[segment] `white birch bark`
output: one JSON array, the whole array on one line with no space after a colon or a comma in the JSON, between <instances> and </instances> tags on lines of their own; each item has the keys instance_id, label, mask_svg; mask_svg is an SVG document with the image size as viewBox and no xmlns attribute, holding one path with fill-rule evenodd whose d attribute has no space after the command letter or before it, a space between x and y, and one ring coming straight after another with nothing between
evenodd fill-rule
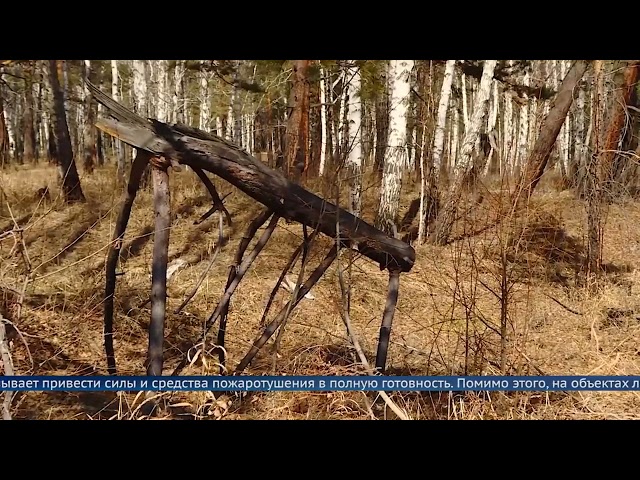
<instances>
[{"instance_id":1,"label":"white birch bark","mask_svg":"<svg viewBox=\"0 0 640 480\"><path fill-rule=\"evenodd\" d=\"M337 127L336 134L337 144L339 147L341 158L344 158L345 154L343 147L346 145L345 141L345 137L343 133L344 129L345 110L346 90L344 86L347 78L346 77L344 69L340 74L340 78L341 78L343 82L343 86L341 94L338 98L339 106L339 117L338 122L334 123L339 127Z\"/></svg>"},{"instance_id":2,"label":"white birch bark","mask_svg":"<svg viewBox=\"0 0 640 480\"><path fill-rule=\"evenodd\" d=\"M346 86L346 91L345 93L349 100L348 109L347 134L349 150L347 161L347 168L349 173L350 195L349 208L352 214L356 216L360 215L361 204L362 172L362 123L360 95L361 83L360 73L358 70L351 80L350 84Z\"/></svg>"},{"instance_id":3,"label":"white birch bark","mask_svg":"<svg viewBox=\"0 0 640 480\"><path fill-rule=\"evenodd\" d=\"M174 90L172 106L172 121L175 123L183 123L184 121L183 113L184 97L184 84L185 62L182 60L177 60L174 71Z\"/></svg>"},{"instance_id":4,"label":"white birch bark","mask_svg":"<svg viewBox=\"0 0 640 480\"><path fill-rule=\"evenodd\" d=\"M575 129L575 161L577 164L577 174L578 178L573 180L580 183L584 173L584 167L586 163L587 147L587 142L584 135L585 125L585 114L586 110L585 91L583 86L579 85L578 97L576 102Z\"/></svg>"},{"instance_id":5,"label":"white birch bark","mask_svg":"<svg viewBox=\"0 0 640 480\"><path fill-rule=\"evenodd\" d=\"M402 179L402 168L406 161L407 152L406 145L406 119L408 98L410 91L410 73L414 65L414 60L391 60L389 71L391 80L390 127L388 147L383 169L381 197L376 222L378 228L397 237L397 228L395 222L399 203Z\"/></svg>"},{"instance_id":6,"label":"white birch bark","mask_svg":"<svg viewBox=\"0 0 640 480\"><path fill-rule=\"evenodd\" d=\"M438 224L434 238L435 243L442 244L448 240L454 223L457 209L457 204L462 193L464 184L472 174L473 160L473 152L488 115L493 77L497 60L485 60L479 88L474 98L473 113L469 126L469 130L465 133L460 155L452 174L453 179L445 202L438 219Z\"/></svg>"},{"instance_id":7,"label":"white birch bark","mask_svg":"<svg viewBox=\"0 0 640 480\"><path fill-rule=\"evenodd\" d=\"M147 90L146 67L146 61L142 60L134 60L132 65L133 73L133 90L134 96L133 100L134 104L134 111L146 119L148 113L147 104Z\"/></svg>"},{"instance_id":8,"label":"white birch bark","mask_svg":"<svg viewBox=\"0 0 640 480\"><path fill-rule=\"evenodd\" d=\"M465 74L462 74L460 80L460 86L462 94L462 108L463 120L464 132L466 132L468 128L469 118L469 114L467 98L466 78Z\"/></svg>"},{"instance_id":9,"label":"white birch bark","mask_svg":"<svg viewBox=\"0 0 640 480\"><path fill-rule=\"evenodd\" d=\"M492 100L490 106L488 126L488 131L489 135L496 135L496 130L499 107L498 86L498 82L494 80L492 84L493 93L492 94ZM484 170L484 174L487 175L492 163L492 159L495 152L496 146L494 142L491 142L491 147L486 164Z\"/></svg>"},{"instance_id":10,"label":"white birch bark","mask_svg":"<svg viewBox=\"0 0 640 480\"><path fill-rule=\"evenodd\" d=\"M225 135L227 140L233 141L234 135L235 121L233 111L233 107L235 100L235 94L236 96L235 88L231 88L228 109L226 129Z\"/></svg>"},{"instance_id":11,"label":"white birch bark","mask_svg":"<svg viewBox=\"0 0 640 480\"><path fill-rule=\"evenodd\" d=\"M166 122L170 121L169 82L168 60L159 60L157 66L158 76L157 99L157 118L159 121Z\"/></svg>"},{"instance_id":12,"label":"white birch bark","mask_svg":"<svg viewBox=\"0 0 640 480\"><path fill-rule=\"evenodd\" d=\"M526 102L524 105L520 105L519 110L518 146L516 154L516 164L521 169L526 161L526 157L528 148L529 113L530 100L525 94ZM530 77L529 72L525 72L523 79L523 85L529 86Z\"/></svg>"},{"instance_id":13,"label":"white birch bark","mask_svg":"<svg viewBox=\"0 0 640 480\"><path fill-rule=\"evenodd\" d=\"M558 137L559 149L559 155L565 175L569 168L568 143L568 134L569 114L567 114ZM567 69L565 60L556 61L557 83L559 85L566 75Z\"/></svg>"},{"instance_id":14,"label":"white birch bark","mask_svg":"<svg viewBox=\"0 0 640 480\"><path fill-rule=\"evenodd\" d=\"M512 157L514 132L514 127L513 118L514 114L513 107L513 100L511 94L507 93L504 98L505 108L503 134L503 152L501 161L500 172L501 176L511 174L513 165L511 161ZM509 60L509 64L513 63Z\"/></svg>"},{"instance_id":15,"label":"white birch bark","mask_svg":"<svg viewBox=\"0 0 640 480\"><path fill-rule=\"evenodd\" d=\"M117 158L117 176L120 181L124 181L125 158L124 157L124 147L121 141L114 139L113 143L114 147L114 153ZM111 60L111 92L112 98L116 101L121 101L119 86L118 60Z\"/></svg>"},{"instance_id":16,"label":"white birch bark","mask_svg":"<svg viewBox=\"0 0 640 480\"><path fill-rule=\"evenodd\" d=\"M222 119L220 116L217 116L216 119L216 134L221 137L224 137Z\"/></svg>"},{"instance_id":17,"label":"white birch bark","mask_svg":"<svg viewBox=\"0 0 640 480\"><path fill-rule=\"evenodd\" d=\"M453 102L452 114L449 122L452 133L451 137L450 154L448 161L448 171L452 171L456 164L459 144L461 135L460 136L461 113L457 107L458 101ZM436 167L436 172L439 172L440 166Z\"/></svg>"},{"instance_id":18,"label":"white birch bark","mask_svg":"<svg viewBox=\"0 0 640 480\"><path fill-rule=\"evenodd\" d=\"M321 68L320 71L320 109L321 137L320 141L321 145L321 149L319 167L319 175L323 177L327 152L327 142L326 119L326 105L325 80L324 75L326 74L325 70Z\"/></svg>"},{"instance_id":19,"label":"white birch bark","mask_svg":"<svg viewBox=\"0 0 640 480\"><path fill-rule=\"evenodd\" d=\"M211 102L209 88L209 74L202 70L200 81L200 104L199 127L203 131L210 132L211 116ZM204 61L201 61L202 65L204 65Z\"/></svg>"},{"instance_id":20,"label":"white birch bark","mask_svg":"<svg viewBox=\"0 0 640 480\"><path fill-rule=\"evenodd\" d=\"M444 143L444 135L448 108L455 65L455 60L447 60L445 70L438 110L437 121L434 135L433 154L433 164L437 171L438 170L441 162Z\"/></svg>"}]
</instances>

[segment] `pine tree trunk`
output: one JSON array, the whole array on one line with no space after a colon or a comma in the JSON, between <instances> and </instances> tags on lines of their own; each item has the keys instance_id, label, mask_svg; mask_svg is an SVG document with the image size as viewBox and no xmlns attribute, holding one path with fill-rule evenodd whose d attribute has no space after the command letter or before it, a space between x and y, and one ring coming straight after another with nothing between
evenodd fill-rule
<instances>
[{"instance_id":1,"label":"pine tree trunk","mask_svg":"<svg viewBox=\"0 0 640 480\"><path fill-rule=\"evenodd\" d=\"M60 65L59 61L53 60L49 60L49 77L51 89L53 97L54 116L54 122L55 128L54 133L56 145L57 157L57 161L59 166L63 193L65 199L68 203L85 200L75 162L68 128L64 102L64 95L59 80L59 69Z\"/></svg>"}]
</instances>

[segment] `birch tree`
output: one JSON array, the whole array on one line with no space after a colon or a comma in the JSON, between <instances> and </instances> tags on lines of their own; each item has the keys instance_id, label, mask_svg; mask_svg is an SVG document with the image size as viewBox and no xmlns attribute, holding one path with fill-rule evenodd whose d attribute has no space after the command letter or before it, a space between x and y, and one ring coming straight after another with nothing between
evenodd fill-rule
<instances>
[{"instance_id":1,"label":"birch tree","mask_svg":"<svg viewBox=\"0 0 640 480\"><path fill-rule=\"evenodd\" d=\"M527 163L514 193L514 200L517 204L528 201L544 172L548 162L550 155L562 126L573 101L574 90L587 68L587 62L578 59L573 65L564 79L540 128L539 134L533 149L528 157Z\"/></svg>"},{"instance_id":2,"label":"birch tree","mask_svg":"<svg viewBox=\"0 0 640 480\"><path fill-rule=\"evenodd\" d=\"M425 236L425 217L429 216L425 210L425 191L429 191L429 198L430 208L434 208L434 200L437 199L437 185L438 177L437 173L440 168L444 146L444 139L447 116L455 66L455 60L447 60L445 67L444 77L438 106L437 119L434 136L432 155L425 169L424 156L420 164L421 189L420 196L418 242L423 243Z\"/></svg>"},{"instance_id":3,"label":"birch tree","mask_svg":"<svg viewBox=\"0 0 640 480\"><path fill-rule=\"evenodd\" d=\"M434 234L430 238L430 242L442 245L447 243L454 224L457 211L457 205L461 197L464 185L473 173L473 151L479 139L480 132L487 119L490 101L492 81L497 60L485 60L479 88L474 100L473 109L473 115L469 125L469 129L465 133L460 155L453 172L453 179L442 208L437 218Z\"/></svg>"},{"instance_id":4,"label":"birch tree","mask_svg":"<svg viewBox=\"0 0 640 480\"><path fill-rule=\"evenodd\" d=\"M346 92L348 104L348 135L349 151L347 159L347 168L350 181L350 196L349 209L354 215L359 216L361 207L362 171L362 116L360 96L361 84L361 75L359 69L356 70L346 88Z\"/></svg>"},{"instance_id":5,"label":"birch tree","mask_svg":"<svg viewBox=\"0 0 640 480\"><path fill-rule=\"evenodd\" d=\"M408 109L407 104L410 92L410 74L414 64L414 60L391 60L389 69L391 97L390 102L390 126L388 146L384 162L380 200L379 207L375 223L378 229L397 236L396 216L398 211L402 181L403 167L406 163L406 159L408 154L406 146L406 116Z\"/></svg>"}]
</instances>

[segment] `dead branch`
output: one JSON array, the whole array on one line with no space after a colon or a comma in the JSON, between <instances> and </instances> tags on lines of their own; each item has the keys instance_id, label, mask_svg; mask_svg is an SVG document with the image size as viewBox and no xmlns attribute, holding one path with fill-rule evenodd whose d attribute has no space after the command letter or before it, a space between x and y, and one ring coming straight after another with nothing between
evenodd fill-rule
<instances>
[{"instance_id":1,"label":"dead branch","mask_svg":"<svg viewBox=\"0 0 640 480\"><path fill-rule=\"evenodd\" d=\"M223 221L222 212L218 211L219 225L219 232L218 241L216 245L213 253L208 265L204 271L201 275L198 281L192 290L178 307L174 311L175 314L178 314L182 311L195 295L203 282L214 263L218 255L221 250L224 240L223 233Z\"/></svg>"},{"instance_id":2,"label":"dead branch","mask_svg":"<svg viewBox=\"0 0 640 480\"><path fill-rule=\"evenodd\" d=\"M565 309L570 312L576 315L580 315L580 316L584 315L583 313L573 309L563 303L554 297L547 293L543 292L543 294Z\"/></svg>"},{"instance_id":3,"label":"dead branch","mask_svg":"<svg viewBox=\"0 0 640 480\"><path fill-rule=\"evenodd\" d=\"M274 320L265 328L264 332L254 343L250 350L241 361L236 368L235 373L240 373L248 366L265 343L266 343L283 321L291 303L294 308L319 280L336 258L338 249L337 245L334 245L319 265L300 288L296 297L289 302L280 312Z\"/></svg>"},{"instance_id":4,"label":"dead branch","mask_svg":"<svg viewBox=\"0 0 640 480\"><path fill-rule=\"evenodd\" d=\"M142 175L151 156L148 152L138 149L131 169L130 178L122 202L122 206L117 219L113 236L106 263L106 278L104 304L104 343L107 359L108 371L110 375L116 375L116 364L113 343L113 330L114 296L116 285L116 269L124 235L131 213L131 209L139 188Z\"/></svg>"},{"instance_id":5,"label":"dead branch","mask_svg":"<svg viewBox=\"0 0 640 480\"><path fill-rule=\"evenodd\" d=\"M305 242L303 241L296 249L283 269L271 293L259 324L263 328L265 325L266 318L277 293L285 277L295 263L302 252ZM309 240L312 241L320 230L316 229L312 233Z\"/></svg>"},{"instance_id":6,"label":"dead branch","mask_svg":"<svg viewBox=\"0 0 640 480\"><path fill-rule=\"evenodd\" d=\"M218 207L214 205L198 219L194 221L194 225L198 225L203 222L208 218L214 213L217 211L220 211ZM230 195L231 195L231 192L229 192L226 194L221 198L222 202Z\"/></svg>"},{"instance_id":7,"label":"dead branch","mask_svg":"<svg viewBox=\"0 0 640 480\"><path fill-rule=\"evenodd\" d=\"M349 311L346 299L348 289L344 281L344 277L342 273L342 269L338 266L338 275L343 301L343 308L340 313L350 339L361 363L367 372L371 375L375 375L376 373L371 367L361 346L356 336L351 324ZM378 393L383 400L400 419L404 420L408 420L409 418L405 412L392 400L385 391L379 391Z\"/></svg>"},{"instance_id":8,"label":"dead branch","mask_svg":"<svg viewBox=\"0 0 640 480\"><path fill-rule=\"evenodd\" d=\"M227 283L224 294L213 312L205 323L204 330L198 342L189 348L174 371L173 375L177 375L188 364L189 353L194 346L202 343L218 318L221 318L221 326L218 332L218 339L217 343L221 367L223 370L225 356L224 343L224 335L226 331L226 318L231 297L245 273L268 241L276 226L279 218L271 212L267 210L258 215L251 223L247 229L240 243L235 259L234 265L231 266ZM265 223L269 216L272 216L270 223L251 253L246 259L242 259L249 244L259 228Z\"/></svg>"},{"instance_id":9,"label":"dead branch","mask_svg":"<svg viewBox=\"0 0 640 480\"><path fill-rule=\"evenodd\" d=\"M220 211L224 213L227 219L228 224L232 226L232 220L230 214L224 205L222 200L219 195L215 187L207 175L199 168L194 168L193 170L198 176L206 187L212 198L213 203L213 207L194 224L199 224L207 218L216 211Z\"/></svg>"},{"instance_id":10,"label":"dead branch","mask_svg":"<svg viewBox=\"0 0 640 480\"><path fill-rule=\"evenodd\" d=\"M304 274L306 265L308 258L308 254L310 243L306 225L304 225L303 230L302 255L301 264L296 283L291 294L292 300L296 298L301 285L304 279ZM281 339L284 333L285 326L291 312L293 304L294 303L290 301L284 317L278 331L273 349L273 370L275 375L277 364L277 357Z\"/></svg>"},{"instance_id":11,"label":"dead branch","mask_svg":"<svg viewBox=\"0 0 640 480\"><path fill-rule=\"evenodd\" d=\"M181 125L170 125L154 120L148 121L130 111L102 92L90 82L86 82L96 100L104 106L106 111L113 119L100 119L97 124L98 128L136 148L144 149L155 155L172 157L183 164L209 171L224 179L267 207L283 218L305 224L319 224L323 233L334 239L337 235L345 245L358 251L380 265L381 269L397 268L401 271L410 271L415 261L415 251L411 246L382 232L359 218L289 181L282 172L270 168L233 144L215 135ZM336 232L336 218L340 216L340 230Z\"/></svg>"},{"instance_id":12,"label":"dead branch","mask_svg":"<svg viewBox=\"0 0 640 480\"><path fill-rule=\"evenodd\" d=\"M234 264L230 270L225 291L230 288L236 277L239 268L243 261L244 254L256 232L266 221L273 212L267 209L257 216L248 227L240 243L234 259ZM221 373L224 369L226 361L226 352L224 348L229 304L228 300L219 313L221 318L217 338L218 351ZM271 234L269 232L269 237L265 240L265 244Z\"/></svg>"}]
</instances>

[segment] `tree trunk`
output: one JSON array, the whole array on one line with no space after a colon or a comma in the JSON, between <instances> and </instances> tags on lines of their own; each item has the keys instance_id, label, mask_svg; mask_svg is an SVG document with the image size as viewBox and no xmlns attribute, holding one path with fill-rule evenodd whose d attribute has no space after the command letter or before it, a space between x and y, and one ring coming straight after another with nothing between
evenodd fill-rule
<instances>
[{"instance_id":1,"label":"tree trunk","mask_svg":"<svg viewBox=\"0 0 640 480\"><path fill-rule=\"evenodd\" d=\"M438 198L438 172L441 168L443 149L444 151L444 136L447 116L447 112L449 108L451 89L453 80L455 64L455 60L448 60L446 63L437 116L437 121L434 134L433 150L426 165L422 166L421 181L421 187L419 217L419 228L418 233L419 243L424 242L427 217L432 217L425 210L425 199L430 198L429 205L431 210L435 205L434 200ZM454 111L452 119L452 124L457 121L457 116ZM432 211L432 215L438 212ZM454 141L457 142L457 135Z\"/></svg>"},{"instance_id":2,"label":"tree trunk","mask_svg":"<svg viewBox=\"0 0 640 480\"><path fill-rule=\"evenodd\" d=\"M63 92L59 80L59 70L61 66L60 61L53 60L49 60L49 75L50 85L53 97L54 128L54 132L58 167L59 165L63 193L65 200L69 203L79 201L84 202L85 198L81 187L80 180L73 155L73 153L65 109Z\"/></svg>"},{"instance_id":3,"label":"tree trunk","mask_svg":"<svg viewBox=\"0 0 640 480\"><path fill-rule=\"evenodd\" d=\"M309 87L308 74L309 60L294 60L292 82L289 103L289 114L287 120L287 137L285 159L287 176L297 184L308 167L309 110Z\"/></svg>"},{"instance_id":4,"label":"tree trunk","mask_svg":"<svg viewBox=\"0 0 640 480\"><path fill-rule=\"evenodd\" d=\"M620 165L626 163L627 159L616 160L620 157L615 153L620 150L619 146L627 116L627 110L638 76L638 61L632 61L627 64L625 69L614 76L615 89L613 93L606 121L607 128L603 145L599 155L599 180L610 200L623 186L618 183L621 178L620 174L623 169ZM604 117L599 125L604 126Z\"/></svg>"},{"instance_id":5,"label":"tree trunk","mask_svg":"<svg viewBox=\"0 0 640 480\"><path fill-rule=\"evenodd\" d=\"M586 259L587 275L599 272L602 258L602 203L603 198L602 191L602 178L599 174L598 163L606 158L606 152L602 153L601 135L603 112L601 108L603 103L600 98L603 94L602 67L602 60L595 60L594 65L594 77L592 106L593 128L595 132L594 139L594 154L588 162L585 190L587 205L587 252Z\"/></svg>"},{"instance_id":6,"label":"tree trunk","mask_svg":"<svg viewBox=\"0 0 640 480\"><path fill-rule=\"evenodd\" d=\"M454 177L445 200L437 218L434 234L429 239L431 243L443 245L448 242L456 217L458 203L465 185L470 179L474 173L474 163L472 157L474 149L479 139L481 131L487 118L491 96L492 81L497 61L493 60L485 60L478 93L475 96L473 108L473 116L464 137L459 160L456 164L453 175Z\"/></svg>"},{"instance_id":7,"label":"tree trunk","mask_svg":"<svg viewBox=\"0 0 640 480\"><path fill-rule=\"evenodd\" d=\"M97 111L95 111L96 105L88 88L85 85L85 93L84 106L85 110L84 133L84 162L83 164L85 172L92 173L94 169L97 159L96 139L95 120ZM94 83L94 75L92 72L90 60L84 60L84 68L85 78Z\"/></svg>"},{"instance_id":8,"label":"tree trunk","mask_svg":"<svg viewBox=\"0 0 640 480\"><path fill-rule=\"evenodd\" d=\"M381 179L383 172L384 163L387 149L389 133L389 87L388 76L389 68L388 64L385 64L385 73L380 81L383 83L383 91L377 96L375 104L375 122L376 132L374 162L374 170L377 176Z\"/></svg>"},{"instance_id":9,"label":"tree trunk","mask_svg":"<svg viewBox=\"0 0 640 480\"><path fill-rule=\"evenodd\" d=\"M123 185L125 180L125 155L123 143L118 139L115 138L113 143L115 147L117 158L117 179L120 185ZM119 89L119 85L118 64L117 60L111 60L111 75L112 73L111 91L112 98L116 101L120 100Z\"/></svg>"},{"instance_id":10,"label":"tree trunk","mask_svg":"<svg viewBox=\"0 0 640 480\"><path fill-rule=\"evenodd\" d=\"M25 84L24 109L22 118L23 122L23 162L35 162L36 158L36 139L34 125L34 112L33 83L34 67L30 62L26 69L24 69L23 73L26 79Z\"/></svg>"},{"instance_id":11,"label":"tree trunk","mask_svg":"<svg viewBox=\"0 0 640 480\"><path fill-rule=\"evenodd\" d=\"M360 72L358 71L353 76L350 83L346 88L346 100L348 103L348 134L349 152L347 160L350 190L350 197L349 207L352 214L356 216L360 216L361 202L362 178L362 123L360 91L361 87Z\"/></svg>"},{"instance_id":12,"label":"tree trunk","mask_svg":"<svg viewBox=\"0 0 640 480\"><path fill-rule=\"evenodd\" d=\"M564 79L546 117L541 126L538 138L529 157L523 173L514 194L514 200L517 204L528 201L544 172L552 150L573 100L574 89L584 74L588 65L586 61L578 60L573 65Z\"/></svg>"},{"instance_id":13,"label":"tree trunk","mask_svg":"<svg viewBox=\"0 0 640 480\"><path fill-rule=\"evenodd\" d=\"M413 60L391 60L389 69L391 80L391 115L388 148L384 164L379 207L376 219L376 227L390 235L397 236L396 218L399 205L403 171L407 159L406 136L406 117L408 109L408 100L410 92L410 76L413 65Z\"/></svg>"},{"instance_id":14,"label":"tree trunk","mask_svg":"<svg viewBox=\"0 0 640 480\"><path fill-rule=\"evenodd\" d=\"M2 96L2 85L0 82L0 168L9 163L9 137L5 117L4 104Z\"/></svg>"}]
</instances>

